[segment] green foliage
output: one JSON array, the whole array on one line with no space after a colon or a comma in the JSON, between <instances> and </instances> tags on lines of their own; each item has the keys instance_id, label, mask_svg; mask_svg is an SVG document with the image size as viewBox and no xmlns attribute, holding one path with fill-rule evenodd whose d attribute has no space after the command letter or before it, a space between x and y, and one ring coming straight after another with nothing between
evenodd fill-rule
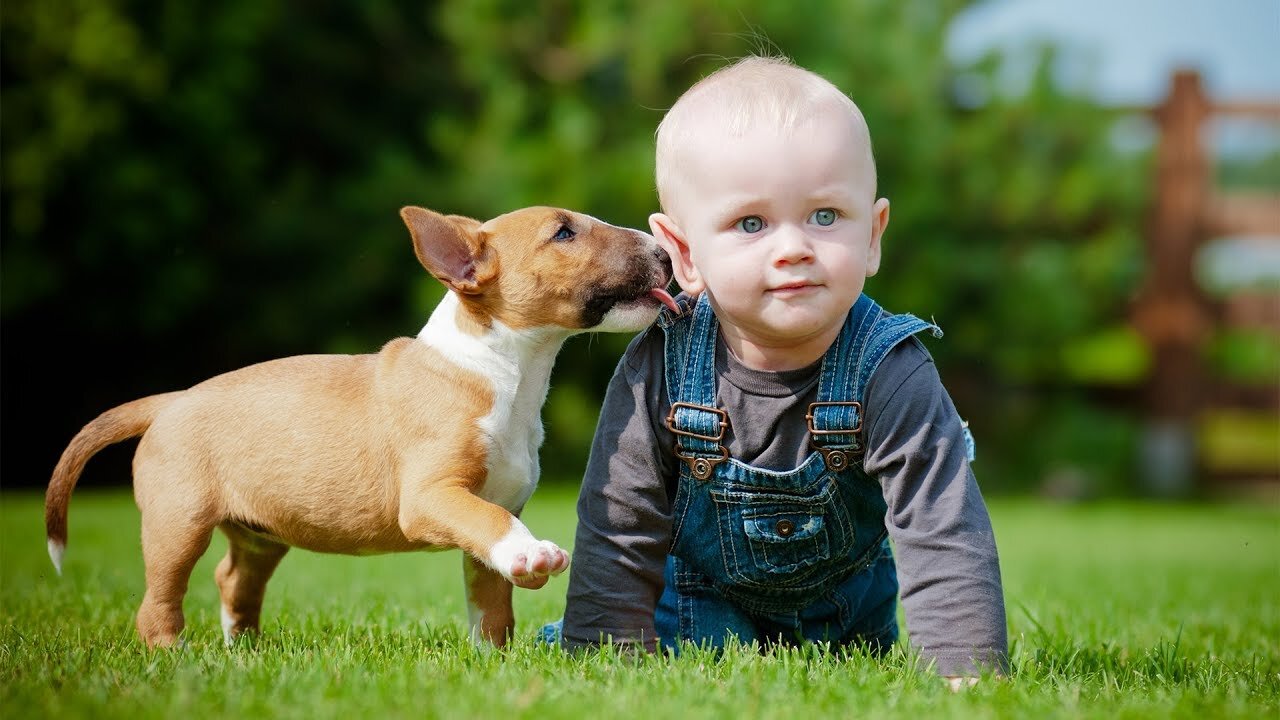
<instances>
[{"instance_id":1,"label":"green foliage","mask_svg":"<svg viewBox=\"0 0 1280 720\"><path fill-rule=\"evenodd\" d=\"M631 658L613 651L574 657L535 643L536 628L563 612L564 578L539 591L516 590L517 640L507 653L481 653L467 639L460 561L455 551L352 558L291 551L266 592L262 637L222 647L213 570L226 548L220 534L195 570L186 604L188 646L180 651L144 652L131 623L144 584L137 540L139 520L127 492L78 493L73 502L65 575L55 577L44 551L39 495L7 493L0 498L0 702L11 717L169 718L174 717L725 718L762 717L782 710L800 717L1254 718L1275 716L1280 702L1280 614L1275 603L1275 558L1280 549L1275 508L1109 504L1085 507L996 500L991 507L1002 563L1012 646L1013 675L954 695L900 652L881 662L862 655L830 656L815 645L761 654L751 647L730 648L721 658L690 651L677 659ZM535 532L569 546L573 535L573 491L562 486L535 494L525 515Z\"/></svg>"},{"instance_id":2,"label":"green foliage","mask_svg":"<svg viewBox=\"0 0 1280 720\"><path fill-rule=\"evenodd\" d=\"M1005 60L994 55L961 69L943 53L948 23L965 3L928 0L749 0L557 1L538 3L483 0L345 3L234 0L206 3L12 0L3 5L2 198L5 419L61 408L38 437L7 438L33 448L25 464L5 453L6 477L40 478L77 425L112 403L194 382L255 360L306 352L367 352L393 336L416 333L441 290L414 262L396 210L409 202L485 218L528 204L564 205L638 228L655 209L652 135L663 112L686 87L730 58L756 51L781 52L829 78L859 102L872 129L882 192L894 203L882 271L867 287L889 309L936 318L948 336L930 346L962 413L974 420L985 457L1001 457L1036 439L1025 435L1079 393L1067 380L1091 374L1063 350L1117 323L1139 275L1138 217L1145 187L1142 162L1116 153L1107 141L1114 116L1054 87L1047 48L1033 63L1029 92L1011 98L996 83ZM609 336L569 343L552 386L552 429L544 460L551 472L580 473L602 391L627 338ZM31 346L77 358L87 346L97 352L90 370L44 397L26 380L48 378L45 363L20 351ZM1004 487L1027 487L1070 458L1041 455L978 469ZM1044 401L1025 409L1028 392Z\"/></svg>"},{"instance_id":3,"label":"green foliage","mask_svg":"<svg viewBox=\"0 0 1280 720\"><path fill-rule=\"evenodd\" d=\"M1274 382L1280 375L1280 339L1273 333L1259 329L1228 329L1215 334L1211 339L1206 351L1206 360L1221 377L1243 384L1263 385Z\"/></svg>"},{"instance_id":4,"label":"green foliage","mask_svg":"<svg viewBox=\"0 0 1280 720\"><path fill-rule=\"evenodd\" d=\"M1073 381L1096 384L1132 385L1140 382L1150 367L1151 361L1150 353L1142 339L1134 328L1128 325L1119 325L1100 329L1095 334L1080 339L1064 347L1062 353L1063 367L1066 378Z\"/></svg>"},{"instance_id":5,"label":"green foliage","mask_svg":"<svg viewBox=\"0 0 1280 720\"><path fill-rule=\"evenodd\" d=\"M1206 413L1199 426L1197 440L1201 453L1202 462L1207 466L1214 469L1243 472L1257 472L1262 469L1280 474L1280 448L1275 440L1280 436L1280 420L1272 413L1232 409Z\"/></svg>"}]
</instances>

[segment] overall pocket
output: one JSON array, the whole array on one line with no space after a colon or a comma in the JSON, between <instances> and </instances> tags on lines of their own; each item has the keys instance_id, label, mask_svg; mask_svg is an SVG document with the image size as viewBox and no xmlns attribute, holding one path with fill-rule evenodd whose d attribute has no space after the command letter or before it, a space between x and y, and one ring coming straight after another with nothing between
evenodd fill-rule
<instances>
[{"instance_id":1,"label":"overall pocket","mask_svg":"<svg viewBox=\"0 0 1280 720\"><path fill-rule=\"evenodd\" d=\"M813 487L793 494L745 489L738 485L731 489L713 489L709 491L715 504L725 571L729 582L763 588L794 589L824 582L823 564L843 551L852 533L848 528L848 515L841 506L836 483L824 475Z\"/></svg>"}]
</instances>

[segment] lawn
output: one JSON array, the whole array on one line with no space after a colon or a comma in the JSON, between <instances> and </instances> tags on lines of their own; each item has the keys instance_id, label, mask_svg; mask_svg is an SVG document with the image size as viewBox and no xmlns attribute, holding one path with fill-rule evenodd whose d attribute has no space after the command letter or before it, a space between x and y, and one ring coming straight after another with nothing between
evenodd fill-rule
<instances>
[{"instance_id":1,"label":"lawn","mask_svg":"<svg viewBox=\"0 0 1280 720\"><path fill-rule=\"evenodd\" d=\"M833 658L809 648L760 655L749 648L733 649L720 658L693 652L676 659L630 659L607 652L572 658L532 642L535 629L560 615L566 582L559 578L540 591L516 591L519 640L505 653L477 651L466 638L458 552L351 558L292 551L269 587L262 638L227 648L221 643L213 571L226 546L220 535L196 570L186 604L188 646L181 651L145 652L133 632L133 615L143 588L137 512L127 492L87 488L73 498L64 577L56 577L45 553L41 496L10 491L0 495L0 708L6 717L182 718L223 717L370 718L392 717L507 718L959 717L1241 718L1278 717L1280 706L1280 506L1112 504L1062 506L1018 499L991 502L1005 579L1014 673L954 695L901 654L879 661L860 656ZM569 488L549 487L536 494L525 515L535 533L566 545L572 541L573 495Z\"/></svg>"}]
</instances>

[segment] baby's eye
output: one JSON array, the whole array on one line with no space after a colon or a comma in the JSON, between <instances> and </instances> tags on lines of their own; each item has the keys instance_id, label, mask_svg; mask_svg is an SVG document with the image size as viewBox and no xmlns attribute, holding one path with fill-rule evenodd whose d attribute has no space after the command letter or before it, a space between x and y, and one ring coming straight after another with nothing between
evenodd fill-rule
<instances>
[{"instance_id":1,"label":"baby's eye","mask_svg":"<svg viewBox=\"0 0 1280 720\"><path fill-rule=\"evenodd\" d=\"M828 208L824 208L814 211L810 217L810 221L822 226L829 226L833 224L837 217L837 213L834 209Z\"/></svg>"},{"instance_id":2,"label":"baby's eye","mask_svg":"<svg viewBox=\"0 0 1280 720\"><path fill-rule=\"evenodd\" d=\"M761 231L764 226L762 217L752 215L742 218L736 224L736 228L741 231L749 234L753 234Z\"/></svg>"}]
</instances>

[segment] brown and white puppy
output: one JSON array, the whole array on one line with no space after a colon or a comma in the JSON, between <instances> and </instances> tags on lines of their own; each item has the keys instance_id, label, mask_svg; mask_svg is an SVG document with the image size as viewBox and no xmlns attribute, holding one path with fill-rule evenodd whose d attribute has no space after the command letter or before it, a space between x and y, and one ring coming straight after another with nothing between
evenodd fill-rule
<instances>
[{"instance_id":1,"label":"brown and white puppy","mask_svg":"<svg viewBox=\"0 0 1280 720\"><path fill-rule=\"evenodd\" d=\"M266 583L290 546L328 553L360 554L462 548L472 636L503 646L513 629L511 584L536 589L569 566L568 555L553 543L536 539L517 517L537 484L543 431L540 415L556 353L569 336L586 331L636 331L651 323L668 296L669 260L649 235L558 208L526 208L484 222L408 206L401 211L420 263L449 289L417 337L391 340L376 355L296 355L220 375L184 391L146 397L105 412L75 435L52 475L45 504L49 553L59 572L67 537L66 515L71 492L88 458L108 444L142 435L133 463L134 488L141 519L147 589L137 615L137 631L148 646L171 646L184 626L182 604L192 569L218 527L229 539L229 552L217 568L225 639L257 628Z\"/></svg>"}]
</instances>

